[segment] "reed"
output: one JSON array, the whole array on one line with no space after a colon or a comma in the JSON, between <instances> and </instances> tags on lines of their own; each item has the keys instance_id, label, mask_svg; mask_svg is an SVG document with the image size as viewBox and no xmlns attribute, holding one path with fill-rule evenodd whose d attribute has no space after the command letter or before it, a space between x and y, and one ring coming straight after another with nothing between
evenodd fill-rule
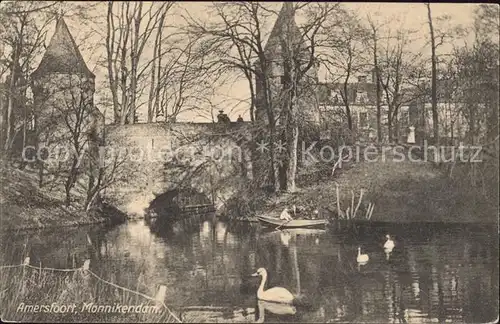
<instances>
[{"instance_id":1,"label":"reed","mask_svg":"<svg viewBox=\"0 0 500 324\"><path fill-rule=\"evenodd\" d=\"M359 197L355 205L356 196L353 190L351 190L350 204L344 212L341 207L340 202L340 190L338 184L336 184L336 194L337 202L336 200L337 207L337 211L339 219L347 220L351 220L355 219L360 211L360 207L363 201L364 194L364 190L362 188L360 191ZM374 205L373 203L369 202L365 211L365 219L370 220L373 213ZM357 217L360 218L362 217Z\"/></svg>"}]
</instances>

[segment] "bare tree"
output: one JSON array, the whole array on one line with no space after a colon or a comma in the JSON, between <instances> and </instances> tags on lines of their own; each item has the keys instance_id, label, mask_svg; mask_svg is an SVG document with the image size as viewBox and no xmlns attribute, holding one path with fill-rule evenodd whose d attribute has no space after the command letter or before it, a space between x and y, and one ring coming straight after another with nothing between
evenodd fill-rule
<instances>
[{"instance_id":1,"label":"bare tree","mask_svg":"<svg viewBox=\"0 0 500 324\"><path fill-rule=\"evenodd\" d=\"M2 121L6 121L4 126L2 122L2 138L3 149L10 149L18 133L22 130L22 146L26 146L27 134L27 129L33 115L33 108L27 90L31 82L31 74L35 68L36 59L43 54L48 29L56 19L63 16L73 18L83 18L87 21L93 21L93 17L89 14L98 4L94 3L84 4L52 1L39 3L6 1L0 10L0 24L5 32L0 35L0 46L8 49L0 55L0 79L4 74L8 74L7 79L8 86L5 93L6 94L5 107L2 105Z\"/></svg>"},{"instance_id":2,"label":"bare tree","mask_svg":"<svg viewBox=\"0 0 500 324\"><path fill-rule=\"evenodd\" d=\"M493 4L480 4L475 11L474 28L476 32L476 37L490 37L493 42L498 42L498 36L500 32L499 7Z\"/></svg>"},{"instance_id":3,"label":"bare tree","mask_svg":"<svg viewBox=\"0 0 500 324\"><path fill-rule=\"evenodd\" d=\"M308 19L307 23L303 26L298 37L294 34L295 22L290 20L285 26L285 31L280 36L283 66L283 101L281 105L283 110L285 139L287 144L287 150L288 156L286 178L286 190L290 192L296 191L297 155L297 147L299 136L299 119L308 118L304 115L300 115L298 98L311 98L311 91L314 87L316 81L318 61L316 50L322 44L318 44L317 35L325 32L325 25L327 20L338 7L330 4L320 4L318 5L299 5L292 9L295 11L300 8L307 10ZM296 15L292 12L293 17Z\"/></svg>"},{"instance_id":4,"label":"bare tree","mask_svg":"<svg viewBox=\"0 0 500 324\"><path fill-rule=\"evenodd\" d=\"M1 107L3 120L6 124L2 126L2 133L5 137L2 142L3 148L7 151L11 148L15 134L23 127L23 144L26 139L25 128L26 120L28 116L26 101L26 91L28 87L30 74L33 69L33 59L42 51L45 40L47 29L55 17L50 10L58 3L54 2L42 3L22 3L9 1L5 3L0 10L0 23L5 31L0 38L3 47L10 47L10 51L2 53L7 56L1 58L2 67L2 73L8 72L5 107Z\"/></svg>"},{"instance_id":5,"label":"bare tree","mask_svg":"<svg viewBox=\"0 0 500 324\"><path fill-rule=\"evenodd\" d=\"M431 97L433 128L433 134L434 140L436 145L439 145L439 122L437 102L437 63L438 65L436 51L438 44L436 43L436 39L432 17L430 3L426 3L427 10L428 16L428 22L430 34L431 52L431 90L432 92Z\"/></svg>"},{"instance_id":6,"label":"bare tree","mask_svg":"<svg viewBox=\"0 0 500 324\"><path fill-rule=\"evenodd\" d=\"M379 25L374 21L370 15L368 15L367 20L369 25L370 31L369 44L372 49L373 57L373 65L375 80L373 80L376 84L376 113L377 135L377 142L380 143L382 142L382 119L381 97L382 93L380 71L379 60L378 56L380 36L380 29L384 25Z\"/></svg>"},{"instance_id":7,"label":"bare tree","mask_svg":"<svg viewBox=\"0 0 500 324\"><path fill-rule=\"evenodd\" d=\"M285 32L276 35L285 37L272 38L264 47L264 41L267 22L276 14L270 6L254 2L221 2L213 5L214 15L218 22L206 23L187 16L190 33L201 40L200 50L214 59L206 64L219 73L230 73L239 72L248 82L251 94L250 99L251 116L254 115L254 107L258 107L253 120L260 122L254 127L263 129L272 148L280 139L286 139L287 153L283 166L278 165L276 154L273 149L269 150L269 178L275 191L282 189L295 191L296 157L296 148L298 136L297 98L308 73L317 67L319 55L316 50L320 32L324 35L323 27L326 23L328 17L337 9L339 5L321 4L296 4L286 3L278 19L288 19L288 22L280 21ZM295 11L303 11L308 21L301 27L286 25L294 19ZM283 83L278 80L275 71L280 70L283 74ZM287 35L286 30L291 31L292 35ZM291 137L282 135L292 133ZM270 47L274 50L266 49Z\"/></svg>"},{"instance_id":8,"label":"bare tree","mask_svg":"<svg viewBox=\"0 0 500 324\"><path fill-rule=\"evenodd\" d=\"M197 39L192 39L190 35L176 35L167 44L168 48L168 52L162 61L157 80L157 86L155 90L155 107L154 114L157 119L162 115L165 121L175 121L180 113L190 111L199 111L204 110L204 104L217 84L217 77L212 77L205 65L205 57L199 54L196 49Z\"/></svg>"},{"instance_id":9,"label":"bare tree","mask_svg":"<svg viewBox=\"0 0 500 324\"><path fill-rule=\"evenodd\" d=\"M424 71L419 63L421 61L419 53L415 54L408 50L408 46L412 41L412 31L398 30L395 37L388 35L386 43L381 50L379 64L380 85L381 85L387 105L387 118L388 138L391 143L394 139L394 135L398 135L398 117L401 106L408 104L422 95L418 88L413 87L412 83L417 83L422 78ZM396 133L394 127L394 126L396 126Z\"/></svg>"},{"instance_id":10,"label":"bare tree","mask_svg":"<svg viewBox=\"0 0 500 324\"><path fill-rule=\"evenodd\" d=\"M468 141L473 145L486 140L485 134L488 128L490 129L490 138L492 138L491 132L491 128L495 129L494 123L498 124L498 121L494 119L490 120L492 114L498 107L498 90L498 76L495 75L498 73L497 63L495 58L498 52L494 45L488 42L480 42L475 44L470 48L463 48L458 50L455 54L456 58L457 80L459 89L458 94L460 100L463 104L459 108L467 121L468 127ZM487 122L490 123L489 127L485 127Z\"/></svg>"},{"instance_id":11,"label":"bare tree","mask_svg":"<svg viewBox=\"0 0 500 324\"><path fill-rule=\"evenodd\" d=\"M260 3L254 2L221 2L213 4L211 8L217 21L209 24L192 17L188 13L186 17L189 33L199 41L198 55L203 55L208 57L206 68L218 74L229 73L236 71L242 72L252 90L251 103L252 111L258 103L261 108L260 115L252 118L258 117L259 121L266 121L266 130L269 135L269 141L272 146L276 140L276 120L272 98L271 87L271 71L264 45L265 29L265 22L273 13ZM273 150L269 150L270 164L269 168L270 180L275 190L279 190L278 165ZM256 96L258 91L261 96ZM255 89L253 85L255 79Z\"/></svg>"},{"instance_id":12,"label":"bare tree","mask_svg":"<svg viewBox=\"0 0 500 324\"><path fill-rule=\"evenodd\" d=\"M439 127L438 88L439 70L440 66L443 62L444 53L439 53L439 48L444 45L448 44L459 36L464 36L465 29L460 26L451 26L450 23L451 17L448 15L444 15L437 17L433 17L432 14L430 3L426 3L427 13L427 23L429 27L429 43L431 51L431 74L431 105L433 129L433 136L436 144L439 144L439 138L440 134Z\"/></svg>"},{"instance_id":13,"label":"bare tree","mask_svg":"<svg viewBox=\"0 0 500 324\"><path fill-rule=\"evenodd\" d=\"M365 70L368 65L366 55L364 55L364 48L366 44L366 31L361 25L358 19L353 13L345 11L343 24L336 24L331 27L328 34L327 45L331 53L331 59L324 60L324 64L329 71L331 75L336 75L336 78L342 80L339 91L345 110L348 129L353 132L353 122L350 104L352 99L350 86L353 78L358 73Z\"/></svg>"},{"instance_id":14,"label":"bare tree","mask_svg":"<svg viewBox=\"0 0 500 324\"><path fill-rule=\"evenodd\" d=\"M62 88L57 89L54 95L57 98L64 98L64 101L57 105L53 105L57 110L56 115L50 117L59 121L58 130L60 130L49 137L55 136L59 142L70 143L73 154L70 155L70 161L65 183L66 205L69 206L71 202L71 192L82 172L82 163L81 159L90 144L93 123L94 109L91 90L86 82L75 77L69 75L63 79L66 85Z\"/></svg>"},{"instance_id":15,"label":"bare tree","mask_svg":"<svg viewBox=\"0 0 500 324\"><path fill-rule=\"evenodd\" d=\"M93 207L99 205L100 199L100 194L108 188L118 182L126 180L127 175L123 171L123 167L127 163L128 155L126 152L124 154L116 153L113 149L110 153L110 161L107 160L106 152L102 150L105 146L99 146L105 139L103 132L99 132L98 126L94 124L89 135L91 145L86 155L87 159L84 168L85 173L88 179L87 193L84 206L85 211L89 211ZM93 121L104 124L99 117Z\"/></svg>"},{"instance_id":16,"label":"bare tree","mask_svg":"<svg viewBox=\"0 0 500 324\"><path fill-rule=\"evenodd\" d=\"M166 11L163 11L159 17L158 29L156 33L155 41L154 46L154 56L152 61L151 74L151 85L149 94L148 107L148 115L147 120L150 124L153 120L158 110L159 94L160 87L159 86L159 81L161 77L161 65L162 55L161 55L163 39L162 40L163 31L163 27L166 15Z\"/></svg>"},{"instance_id":17,"label":"bare tree","mask_svg":"<svg viewBox=\"0 0 500 324\"><path fill-rule=\"evenodd\" d=\"M165 2L158 4L147 4L145 7L143 2L137 2L133 4L126 2L121 3L119 7L108 1L106 42L107 56L107 65L109 84L113 100L114 116L115 122L122 124L135 122L138 106L138 98L142 90L140 83L149 67L154 61L157 65L157 50L154 54L152 59L143 57L144 50L155 31L161 33L166 14L173 6L173 2Z\"/></svg>"}]
</instances>

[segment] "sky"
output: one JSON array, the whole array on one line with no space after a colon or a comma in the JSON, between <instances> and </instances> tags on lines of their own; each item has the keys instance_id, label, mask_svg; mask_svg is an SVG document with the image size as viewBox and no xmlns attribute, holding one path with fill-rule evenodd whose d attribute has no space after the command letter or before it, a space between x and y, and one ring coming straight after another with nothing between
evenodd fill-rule
<instances>
[{"instance_id":1,"label":"sky","mask_svg":"<svg viewBox=\"0 0 500 324\"><path fill-rule=\"evenodd\" d=\"M347 8L357 13L360 18L364 19L368 14L378 21L389 22L390 27L396 29L402 27L418 30L422 37L411 45L417 50L425 50L426 43L425 38L428 34L427 15L426 6L422 3L378 3L374 2L366 3L357 2L352 4L347 2L342 4ZM218 89L214 101L217 108L213 110L224 110L233 121L241 114L245 120L249 120L248 105L245 101L249 96L247 80L236 80ZM466 3L433 3L431 6L433 18L445 15L450 15L450 24L454 26L459 25L470 26L473 21L473 13L478 4ZM95 50L91 40L86 40L81 48L82 54L91 69L95 68L96 84L102 82L106 77L105 69L96 68L96 60L100 57L106 57L105 48ZM209 20L211 16L207 15L207 6L211 3L203 2L186 2L179 5L193 16ZM70 19L65 19L78 44L85 31L85 27ZM198 113L188 112L179 116L178 121L192 121L196 122L209 121L206 117L200 117ZM281 7L281 3L275 1L276 11ZM176 17L171 17L170 23L176 24ZM108 107L106 113L110 114L112 109ZM48 35L53 34L53 29L48 31ZM320 71L319 79L323 77ZM95 102L100 102L98 97ZM300 19L296 22L300 25ZM102 111L104 107L98 107ZM49 36L47 43L51 40Z\"/></svg>"}]
</instances>

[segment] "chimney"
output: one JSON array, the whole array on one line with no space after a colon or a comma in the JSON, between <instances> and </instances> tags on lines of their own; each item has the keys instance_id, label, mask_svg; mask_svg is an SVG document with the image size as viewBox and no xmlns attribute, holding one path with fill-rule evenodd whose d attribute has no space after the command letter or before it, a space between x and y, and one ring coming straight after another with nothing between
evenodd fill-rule
<instances>
[{"instance_id":1,"label":"chimney","mask_svg":"<svg viewBox=\"0 0 500 324\"><path fill-rule=\"evenodd\" d=\"M358 83L366 83L367 81L367 76L365 75L361 75L363 76L358 76Z\"/></svg>"}]
</instances>

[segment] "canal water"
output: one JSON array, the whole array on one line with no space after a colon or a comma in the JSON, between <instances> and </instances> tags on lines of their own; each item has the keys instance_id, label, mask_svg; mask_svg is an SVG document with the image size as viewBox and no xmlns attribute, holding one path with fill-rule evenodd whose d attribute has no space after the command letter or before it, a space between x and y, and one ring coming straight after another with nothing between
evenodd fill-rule
<instances>
[{"instance_id":1,"label":"canal water","mask_svg":"<svg viewBox=\"0 0 500 324\"><path fill-rule=\"evenodd\" d=\"M253 322L297 322L406 323L456 322L481 323L496 320L498 313L498 236L496 228L461 226L412 224L404 226L388 225L374 225L345 235L326 230L296 230L276 231L263 229L257 224L230 223L219 221L208 215L167 226L134 221L109 229L97 227L63 228L56 230L3 234L1 264L13 264L21 262L24 256L30 256L32 264L43 267L68 268L81 266L86 258L91 260L91 270L106 280L153 296L159 285L167 286L165 303L182 315L184 321ZM266 288L281 286L299 296L299 304L295 307L257 302L256 293L261 278L250 276L261 266L269 272ZM392 234L397 246L389 255L383 252L384 234ZM358 246L371 258L366 265L358 265L356 259ZM237 310L228 315L222 308Z\"/></svg>"}]
</instances>

